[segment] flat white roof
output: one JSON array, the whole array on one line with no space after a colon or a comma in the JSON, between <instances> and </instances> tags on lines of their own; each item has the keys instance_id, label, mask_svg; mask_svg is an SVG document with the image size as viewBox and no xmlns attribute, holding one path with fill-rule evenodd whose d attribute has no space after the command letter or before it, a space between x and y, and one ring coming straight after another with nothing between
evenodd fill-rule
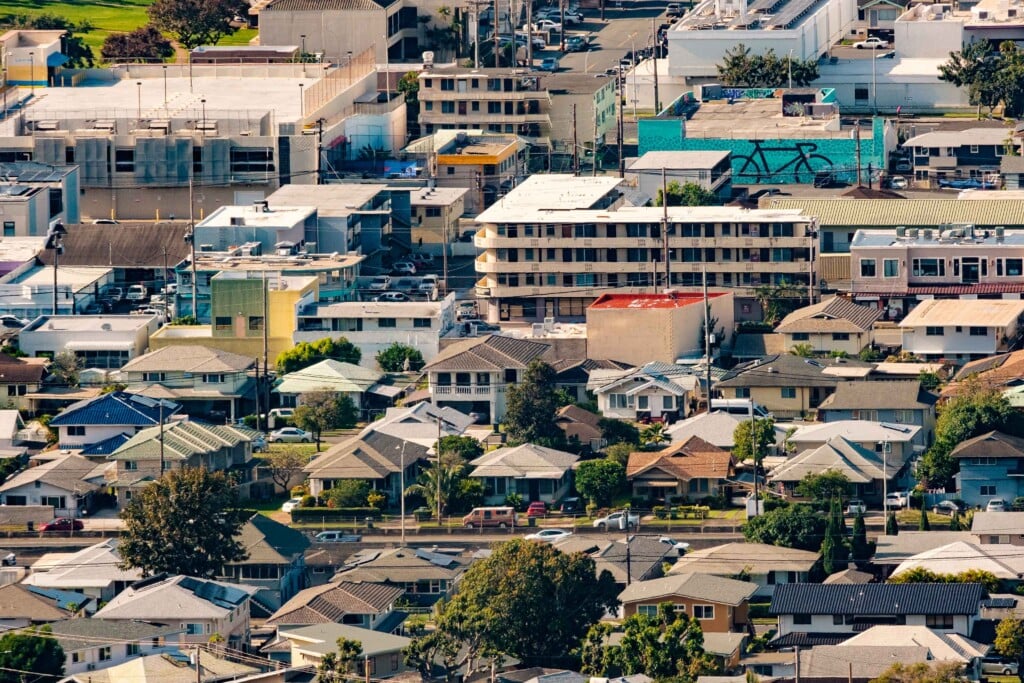
<instances>
[{"instance_id":1,"label":"flat white roof","mask_svg":"<svg viewBox=\"0 0 1024 683\"><path fill-rule=\"evenodd\" d=\"M964 145L1002 145L1014 134L1012 129L1000 126L1001 127L978 127L961 130L934 131L915 136L903 142L903 147L958 147Z\"/></svg>"},{"instance_id":2,"label":"flat white roof","mask_svg":"<svg viewBox=\"0 0 1024 683\"><path fill-rule=\"evenodd\" d=\"M484 216L495 210L529 210L556 209L560 210L577 209L588 209L617 187L622 181L616 177L601 176L597 177L577 176L566 174L538 174L529 177L501 199L479 217L484 222L489 221Z\"/></svg>"},{"instance_id":3,"label":"flat white roof","mask_svg":"<svg viewBox=\"0 0 1024 683\"><path fill-rule=\"evenodd\" d=\"M637 207L627 206L612 210L605 209L565 210L507 207L498 202L476 218L477 223L531 222L552 223L573 223L577 222L600 223L642 222L653 223L660 221L663 215L663 207ZM767 222L772 221L795 222L808 222L812 219L799 209L747 209L739 207L668 207L669 222Z\"/></svg>"},{"instance_id":4,"label":"flat white roof","mask_svg":"<svg viewBox=\"0 0 1024 683\"><path fill-rule=\"evenodd\" d=\"M358 213L358 209L372 200L388 187L383 184L355 183L330 183L319 185L288 184L282 186L266 197L272 210L286 207L311 206L315 207L320 217L345 217L353 213Z\"/></svg>"},{"instance_id":5,"label":"flat white roof","mask_svg":"<svg viewBox=\"0 0 1024 683\"><path fill-rule=\"evenodd\" d=\"M111 273L112 269L103 267L81 266L65 266L61 265L57 270L58 285L70 286L77 291L83 288L90 286L98 280L103 278ZM53 284L53 268L48 266L38 266L14 278L2 283L28 286L45 287L52 292Z\"/></svg>"},{"instance_id":6,"label":"flat white roof","mask_svg":"<svg viewBox=\"0 0 1024 683\"><path fill-rule=\"evenodd\" d=\"M318 305L315 310L309 309L301 317L334 318L429 318L439 315L444 308L450 306L452 302L441 300L433 302L372 302L344 302Z\"/></svg>"},{"instance_id":7,"label":"flat white roof","mask_svg":"<svg viewBox=\"0 0 1024 683\"><path fill-rule=\"evenodd\" d=\"M651 151L636 159L629 164L626 170L659 170L663 168L668 172L679 169L710 169L729 156L730 152L726 150L710 150L708 151Z\"/></svg>"},{"instance_id":8,"label":"flat white roof","mask_svg":"<svg viewBox=\"0 0 1024 683\"><path fill-rule=\"evenodd\" d=\"M45 315L38 318L29 325L23 332L65 332L70 331L93 332L133 332L150 324L155 316L129 315L76 315L72 316L62 315L55 316Z\"/></svg>"},{"instance_id":9,"label":"flat white roof","mask_svg":"<svg viewBox=\"0 0 1024 683\"><path fill-rule=\"evenodd\" d=\"M300 206L277 207L265 212L255 205L226 205L218 208L197 225L197 227L242 227L247 226L291 228L298 224L302 223L316 211L315 207L306 205ZM240 218L244 221L243 226L235 226L231 221Z\"/></svg>"},{"instance_id":10,"label":"flat white roof","mask_svg":"<svg viewBox=\"0 0 1024 683\"><path fill-rule=\"evenodd\" d=\"M914 308L899 325L902 329L927 326L943 326L1006 327L1014 323L1024 312L1024 300L973 300L969 302L954 299L950 300L924 300Z\"/></svg>"},{"instance_id":11,"label":"flat white roof","mask_svg":"<svg viewBox=\"0 0 1024 683\"><path fill-rule=\"evenodd\" d=\"M435 187L433 188L426 188L412 192L410 196L411 206L449 206L470 192L468 188L443 187Z\"/></svg>"},{"instance_id":12,"label":"flat white roof","mask_svg":"<svg viewBox=\"0 0 1024 683\"><path fill-rule=\"evenodd\" d=\"M0 238L0 262L22 262L30 260L43 249L46 239L44 236L14 236Z\"/></svg>"}]
</instances>

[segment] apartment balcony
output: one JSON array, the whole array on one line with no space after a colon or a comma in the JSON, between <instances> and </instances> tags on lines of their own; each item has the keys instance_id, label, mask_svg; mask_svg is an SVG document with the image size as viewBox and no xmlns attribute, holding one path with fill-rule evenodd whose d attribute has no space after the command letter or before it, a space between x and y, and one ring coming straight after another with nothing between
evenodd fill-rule
<instances>
[{"instance_id":1,"label":"apartment balcony","mask_svg":"<svg viewBox=\"0 0 1024 683\"><path fill-rule=\"evenodd\" d=\"M475 259L475 269L477 273L486 274L509 273L609 273L613 274L650 272L654 262L658 271L662 273L663 267L659 261L585 261L573 262L551 261L546 262L500 261L490 258L485 254ZM671 261L671 271L678 273L698 273L705 269L710 273L807 273L811 264L805 260L790 262L720 262L689 262Z\"/></svg>"},{"instance_id":2,"label":"apartment balcony","mask_svg":"<svg viewBox=\"0 0 1024 683\"><path fill-rule=\"evenodd\" d=\"M472 399L490 399L495 392L493 387L489 385L431 385L430 390L433 395L439 397L453 400Z\"/></svg>"},{"instance_id":3,"label":"apartment balcony","mask_svg":"<svg viewBox=\"0 0 1024 683\"><path fill-rule=\"evenodd\" d=\"M433 101L478 101L482 102L493 101L509 101L538 100L547 101L549 98L546 92L534 90L500 91L492 91L481 88L462 92L456 91L441 91L436 88L420 92L420 102Z\"/></svg>"},{"instance_id":4,"label":"apartment balcony","mask_svg":"<svg viewBox=\"0 0 1024 683\"><path fill-rule=\"evenodd\" d=\"M927 166L930 169L953 171L958 167L958 158L952 154L948 156L929 156Z\"/></svg>"},{"instance_id":5,"label":"apartment balcony","mask_svg":"<svg viewBox=\"0 0 1024 683\"><path fill-rule=\"evenodd\" d=\"M583 238L577 237L497 236L485 228L478 231L474 236L474 246L483 249L506 248L595 248L603 249L612 248L650 248L663 246L664 242L661 237L630 237L624 236ZM807 248L809 238L805 236L797 237L679 237L670 235L669 244L671 248L756 248Z\"/></svg>"},{"instance_id":6,"label":"apartment balcony","mask_svg":"<svg viewBox=\"0 0 1024 683\"><path fill-rule=\"evenodd\" d=\"M530 114L489 114L485 112L472 112L464 115L458 114L445 114L434 112L426 112L421 110L419 117L421 125L432 125L455 124L468 127L485 129L487 125L502 124L547 124L550 120L549 115L545 112Z\"/></svg>"},{"instance_id":7,"label":"apartment balcony","mask_svg":"<svg viewBox=\"0 0 1024 683\"><path fill-rule=\"evenodd\" d=\"M386 115L400 108L404 105L404 98L400 95L395 96L385 101L379 101L385 95L382 93L378 95L378 101L372 102L354 102L354 113L357 115Z\"/></svg>"}]
</instances>

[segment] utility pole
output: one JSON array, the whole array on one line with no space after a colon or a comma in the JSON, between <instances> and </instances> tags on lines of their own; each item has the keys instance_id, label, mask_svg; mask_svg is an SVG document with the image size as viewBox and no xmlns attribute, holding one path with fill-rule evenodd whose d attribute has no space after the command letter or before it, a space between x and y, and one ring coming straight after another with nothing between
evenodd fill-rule
<instances>
[{"instance_id":1,"label":"utility pole","mask_svg":"<svg viewBox=\"0 0 1024 683\"><path fill-rule=\"evenodd\" d=\"M753 398L749 399L750 436L751 442L752 456L754 467L754 516L758 516L760 511L759 494L759 486L758 482L759 476L759 472L756 433L755 426L756 426L753 409ZM711 399L709 391L708 407L710 412Z\"/></svg>"},{"instance_id":2,"label":"utility pole","mask_svg":"<svg viewBox=\"0 0 1024 683\"><path fill-rule=\"evenodd\" d=\"M598 148L598 113L597 108L595 105L593 115L593 144L592 167L592 176L595 177L598 175L598 158L597 154Z\"/></svg>"},{"instance_id":3,"label":"utility pole","mask_svg":"<svg viewBox=\"0 0 1024 683\"><path fill-rule=\"evenodd\" d=\"M624 80L621 68L618 68L616 74L617 89L616 96L617 114L618 156L619 178L624 178L624 173L625 167L623 155L624 118Z\"/></svg>"},{"instance_id":4,"label":"utility pole","mask_svg":"<svg viewBox=\"0 0 1024 683\"><path fill-rule=\"evenodd\" d=\"M528 0L526 3L527 18L526 23L526 34L527 66L528 69L533 67L533 29L532 0ZM513 44L515 43L513 33Z\"/></svg>"},{"instance_id":5,"label":"utility pole","mask_svg":"<svg viewBox=\"0 0 1024 683\"><path fill-rule=\"evenodd\" d=\"M652 53L653 75L654 105L654 115L657 116L661 110L660 103L658 73L658 61L657 57L658 47L658 42L656 17L652 17Z\"/></svg>"},{"instance_id":6,"label":"utility pole","mask_svg":"<svg viewBox=\"0 0 1024 683\"><path fill-rule=\"evenodd\" d=\"M668 198L667 189L666 170L663 166L661 170L662 180L662 209L663 207L661 226L662 230L664 266L665 271L664 275L665 279L664 286L666 290L671 287L670 274L669 243L668 226L669 228L668 213Z\"/></svg>"},{"instance_id":7,"label":"utility pole","mask_svg":"<svg viewBox=\"0 0 1024 683\"><path fill-rule=\"evenodd\" d=\"M500 44L499 35L500 31L499 8L498 0L493 0L493 24L494 28L493 37L494 67L499 69L500 65ZM509 18L509 23L511 23L511 15ZM514 34L513 36L513 46L514 44Z\"/></svg>"},{"instance_id":8,"label":"utility pole","mask_svg":"<svg viewBox=\"0 0 1024 683\"><path fill-rule=\"evenodd\" d=\"M196 676L196 683L202 683L203 681L201 659L201 650L197 644L195 652Z\"/></svg>"},{"instance_id":9,"label":"utility pole","mask_svg":"<svg viewBox=\"0 0 1024 683\"><path fill-rule=\"evenodd\" d=\"M159 471L161 478L165 471L164 429L165 420L164 411L164 400L159 398L159 447L160 467Z\"/></svg>"},{"instance_id":10,"label":"utility pole","mask_svg":"<svg viewBox=\"0 0 1024 683\"><path fill-rule=\"evenodd\" d=\"M625 526L626 532L625 536L626 554L626 576L627 586L631 585L631 557L630 546L629 521L631 509L627 507L625 513Z\"/></svg>"},{"instance_id":11,"label":"utility pole","mask_svg":"<svg viewBox=\"0 0 1024 683\"><path fill-rule=\"evenodd\" d=\"M576 104L572 104L572 160L573 174L578 177L579 174L578 140L577 133Z\"/></svg>"},{"instance_id":12,"label":"utility pole","mask_svg":"<svg viewBox=\"0 0 1024 683\"><path fill-rule=\"evenodd\" d=\"M705 328L705 349L706 371L706 387L708 404L708 412L710 412L711 390L711 367L712 363L711 352L711 348L712 332L710 324L710 310L708 292L708 284L706 264L702 268L703 284L704 324Z\"/></svg>"},{"instance_id":13,"label":"utility pole","mask_svg":"<svg viewBox=\"0 0 1024 683\"><path fill-rule=\"evenodd\" d=\"M189 193L189 232L187 236L190 247L191 268L192 280L191 284L192 296L192 313L197 325L199 321L198 310L197 285L197 267L196 263L194 209L193 188L193 181L190 174L188 187Z\"/></svg>"},{"instance_id":14,"label":"utility pole","mask_svg":"<svg viewBox=\"0 0 1024 683\"><path fill-rule=\"evenodd\" d=\"M264 399L264 404L267 408L268 420L269 421L270 400L269 393L270 388L268 372L269 354L268 319L268 295L266 275L266 270L262 270L263 320L263 355L264 379L263 383ZM257 375L257 392L260 388L258 373ZM279 273L278 278L282 277Z\"/></svg>"},{"instance_id":15,"label":"utility pole","mask_svg":"<svg viewBox=\"0 0 1024 683\"><path fill-rule=\"evenodd\" d=\"M322 117L317 119L317 148L316 171L316 184L323 184L322 158L323 152L323 126L324 120ZM390 99L390 94L388 96Z\"/></svg>"},{"instance_id":16,"label":"utility pole","mask_svg":"<svg viewBox=\"0 0 1024 683\"><path fill-rule=\"evenodd\" d=\"M441 488L441 448L442 430L440 408L437 408L437 451L436 456L437 460L436 465L437 469L436 473L437 493L437 499L436 503L438 524L441 525L442 515Z\"/></svg>"},{"instance_id":17,"label":"utility pole","mask_svg":"<svg viewBox=\"0 0 1024 683\"><path fill-rule=\"evenodd\" d=\"M856 147L855 148L856 156L857 178L857 187L862 187L861 158L861 140L859 122L855 126L854 130Z\"/></svg>"}]
</instances>

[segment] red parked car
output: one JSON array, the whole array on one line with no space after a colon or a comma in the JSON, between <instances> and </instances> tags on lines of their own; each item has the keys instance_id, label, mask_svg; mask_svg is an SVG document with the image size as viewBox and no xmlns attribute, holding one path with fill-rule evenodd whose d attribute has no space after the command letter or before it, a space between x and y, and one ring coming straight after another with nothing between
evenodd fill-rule
<instances>
[{"instance_id":1,"label":"red parked car","mask_svg":"<svg viewBox=\"0 0 1024 683\"><path fill-rule=\"evenodd\" d=\"M44 532L55 531L76 531L83 530L84 526L81 520L64 517L60 517L40 526L40 531Z\"/></svg>"},{"instance_id":2,"label":"red parked car","mask_svg":"<svg viewBox=\"0 0 1024 683\"><path fill-rule=\"evenodd\" d=\"M527 509L527 518L536 517L542 517L546 515L547 511L546 504L541 501L535 501L530 503Z\"/></svg>"}]
</instances>

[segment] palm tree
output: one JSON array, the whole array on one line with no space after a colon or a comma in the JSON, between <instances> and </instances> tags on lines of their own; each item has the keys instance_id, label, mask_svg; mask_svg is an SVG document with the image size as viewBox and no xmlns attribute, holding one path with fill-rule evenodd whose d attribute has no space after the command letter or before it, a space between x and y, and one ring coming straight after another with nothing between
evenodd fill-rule
<instances>
[{"instance_id":1,"label":"palm tree","mask_svg":"<svg viewBox=\"0 0 1024 683\"><path fill-rule=\"evenodd\" d=\"M406 495L420 495L425 499L429 508L433 511L438 510L438 494L440 491L441 515L445 514L448 510L452 501L457 497L460 483L463 478L464 464L448 464L443 462L439 464L435 463L421 472L417 483L406 488Z\"/></svg>"},{"instance_id":2,"label":"palm tree","mask_svg":"<svg viewBox=\"0 0 1024 683\"><path fill-rule=\"evenodd\" d=\"M656 446L668 440L665 424L658 422L647 426L641 431L640 436L641 444L647 447Z\"/></svg>"}]
</instances>

